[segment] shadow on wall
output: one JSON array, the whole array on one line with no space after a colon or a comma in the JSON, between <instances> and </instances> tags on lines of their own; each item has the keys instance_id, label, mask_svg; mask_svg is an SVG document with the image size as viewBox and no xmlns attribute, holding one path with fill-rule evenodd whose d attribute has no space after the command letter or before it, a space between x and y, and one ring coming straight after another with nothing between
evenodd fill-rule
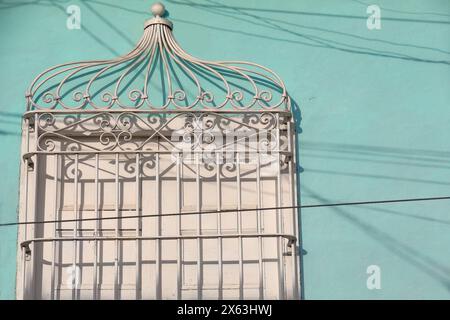
<instances>
[{"instance_id":1,"label":"shadow on wall","mask_svg":"<svg viewBox=\"0 0 450 320\"><path fill-rule=\"evenodd\" d=\"M0 130L0 136L20 136L21 126L21 121L22 117L20 114L6 111L0 111L0 125L3 127ZM14 130L16 131L4 130L3 128L6 126L13 126Z\"/></svg>"},{"instance_id":2,"label":"shadow on wall","mask_svg":"<svg viewBox=\"0 0 450 320\"><path fill-rule=\"evenodd\" d=\"M312 158L321 160L326 159L342 160L347 161L390 165L401 166L409 166L421 168L442 169L446 170L450 169L447 161L450 156L450 152L446 151L427 150L421 149L384 147L352 144L345 144L321 142L303 141L301 151L302 158ZM390 181L402 181L416 183L438 185L450 185L449 181L412 177L403 177L386 174L376 174L341 171L334 171L322 169L308 168L308 172L320 174L366 178Z\"/></svg>"},{"instance_id":3,"label":"shadow on wall","mask_svg":"<svg viewBox=\"0 0 450 320\"><path fill-rule=\"evenodd\" d=\"M298 150L301 154L301 158L303 162L307 159L330 160L345 161L345 163L355 163L355 169L359 164L370 163L403 167L408 166L422 168L449 170L448 161L450 152L444 151L404 148L396 148L364 145L306 141L302 140ZM374 206L366 206L356 213L341 207L329 207L335 214L359 229L368 236L408 264L415 267L435 280L450 292L450 267L444 264L426 252L419 250L410 243L398 240L396 236L389 233L369 222L364 221L364 216L371 212L406 219L413 219L425 223L437 224L445 228L450 227L450 220L438 218ZM450 183L444 179L433 179L421 178L413 176L409 177L379 173L356 172L352 170L346 171L309 167L305 170L310 174L319 175L329 178L342 176L356 178L386 181L382 183L406 182L422 185L441 185L448 186ZM315 200L319 203L332 203L336 202L302 183L302 196ZM305 209L302 214L314 214L313 210ZM299 173L304 172L301 167Z\"/></svg>"},{"instance_id":4,"label":"shadow on wall","mask_svg":"<svg viewBox=\"0 0 450 320\"><path fill-rule=\"evenodd\" d=\"M189 6L214 14L223 16L246 23L259 26L263 28L275 30L284 35L293 36L292 38L286 39L265 36L263 31L257 34L226 28L222 28L179 19L172 19L184 23L197 25L216 30L241 34L254 37L263 38L268 40L286 42L307 46L341 51L347 53L368 55L376 57L396 59L418 62L435 63L449 65L450 60L446 59L432 59L416 56L394 51L395 47L414 48L443 54L447 57L450 53L449 51L443 49L404 43L400 43L372 38L365 37L349 33L336 31L331 29L289 22L284 20L265 16L254 13L259 12L273 16L280 14L315 16L326 18L351 19L359 19L366 20L367 16L357 16L319 13L300 11L292 11L232 6L225 5L211 0L207 0L201 3L190 1L176 1L168 0L170 3ZM442 24L446 25L450 24L449 15L445 15L448 20L428 20L395 18L383 17L383 20L401 22ZM341 41L333 40L333 36L341 36L355 40L361 40L369 42L366 46L359 46L351 44L349 41ZM313 34L297 31L298 29L324 33L331 35L330 37L320 36ZM379 50L373 45L381 44L393 47L388 50Z\"/></svg>"},{"instance_id":5,"label":"shadow on wall","mask_svg":"<svg viewBox=\"0 0 450 320\"><path fill-rule=\"evenodd\" d=\"M330 207L335 213L359 229L401 259L417 268L431 277L441 284L450 292L450 267L441 264L437 261L409 244L400 241L386 232L368 223L342 207ZM330 202L329 200L307 187L303 186L301 187L322 203ZM380 209L375 208L365 207L365 209L394 214L398 214L396 211ZM437 222L448 224L450 221L439 221Z\"/></svg>"},{"instance_id":6,"label":"shadow on wall","mask_svg":"<svg viewBox=\"0 0 450 320\"><path fill-rule=\"evenodd\" d=\"M293 23L276 17L282 15L314 16L329 19L355 19L366 20L368 16L359 16L302 11L255 8L240 6L232 6L210 0L200 2L167 0L167 3L183 6L187 6L213 14L218 15L249 24L259 26L263 29L274 30L290 38L265 36L264 32L254 33L234 29L202 24L194 21L175 18L170 19L176 22L195 25L219 31L239 34L279 42L284 42L353 54L367 55L380 58L398 59L407 61L450 65L448 49L431 47L410 43L403 43L361 36L357 34L338 31L321 26ZM110 21L101 14L94 6L106 6L127 12L148 17L150 12L131 9L126 7L97 0L80 0L88 9L132 47L136 43ZM389 17L384 16L382 20L404 23L416 23L450 25L450 15L441 13L423 12L410 12L383 8L383 10L405 15L436 16L440 19L421 19ZM70 0L54 0L14 1L0 0L0 9L13 9L28 5L36 5L57 7L66 14L66 9L62 4L68 4ZM118 55L117 51L99 37L84 23L82 30L113 54ZM406 54L397 49L416 49L423 52L423 56ZM425 53L434 53L446 58L428 58ZM363 41L367 45L354 45L350 41ZM356 5L367 6L363 1L352 0ZM377 49L377 45L386 45L388 50ZM350 40L335 40L340 37ZM307 29L310 33L303 31Z\"/></svg>"}]
</instances>

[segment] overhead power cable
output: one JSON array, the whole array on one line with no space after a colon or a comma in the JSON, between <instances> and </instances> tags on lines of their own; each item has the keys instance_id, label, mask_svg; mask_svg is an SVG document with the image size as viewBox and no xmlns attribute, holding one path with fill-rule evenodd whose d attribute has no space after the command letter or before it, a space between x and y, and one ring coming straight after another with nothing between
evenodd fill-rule
<instances>
[{"instance_id":1,"label":"overhead power cable","mask_svg":"<svg viewBox=\"0 0 450 320\"><path fill-rule=\"evenodd\" d=\"M326 207L351 206L359 205L382 204L408 202L430 201L445 200L450 200L450 196L445 196L441 197L415 198L402 199L380 200L370 201L348 202L321 204L286 206L265 207L259 208L231 209L213 210L203 211L185 212L153 214L123 216L105 217L84 218L76 219L52 220L30 221L25 221L5 223L0 224L0 227L20 225L45 224L52 223L61 223L85 221L110 220L139 218L162 217L185 215L200 215L220 213L246 212L253 211L285 210L286 209L302 209Z\"/></svg>"}]
</instances>

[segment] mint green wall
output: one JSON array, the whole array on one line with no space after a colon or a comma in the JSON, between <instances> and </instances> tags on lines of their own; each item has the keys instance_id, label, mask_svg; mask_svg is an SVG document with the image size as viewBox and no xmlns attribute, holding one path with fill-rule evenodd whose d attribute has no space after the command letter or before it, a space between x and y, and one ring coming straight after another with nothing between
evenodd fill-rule
<instances>
[{"instance_id":1,"label":"mint green wall","mask_svg":"<svg viewBox=\"0 0 450 320\"><path fill-rule=\"evenodd\" d=\"M449 196L450 185L450 1L446 0L361 0L221 1L164 1L175 26L175 35L184 48L193 55L208 59L250 60L272 68L284 79L291 96L298 103L297 121L301 118L299 139L301 198L302 204L422 197ZM304 297L308 299L347 298L367 299L426 298L450 298L450 201L307 209L302 210L303 270ZM17 220L20 143L20 116L24 109L24 91L34 76L49 66L73 60L113 57L128 52L141 35L143 22L148 18L151 1L138 0L42 1L0 1L0 143L1 147L0 222L8 222ZM0 299L15 298L15 281L16 227L0 228ZM65 7L74 3L81 7L82 30L67 30ZM381 6L382 30L367 30L366 3ZM366 289L366 267L377 264L381 269L381 290Z\"/></svg>"}]
</instances>

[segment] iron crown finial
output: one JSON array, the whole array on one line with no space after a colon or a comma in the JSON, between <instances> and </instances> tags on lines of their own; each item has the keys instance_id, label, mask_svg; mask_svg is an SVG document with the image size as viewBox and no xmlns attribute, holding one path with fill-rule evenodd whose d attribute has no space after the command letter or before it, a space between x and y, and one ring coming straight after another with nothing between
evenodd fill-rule
<instances>
[{"instance_id":1,"label":"iron crown finial","mask_svg":"<svg viewBox=\"0 0 450 320\"><path fill-rule=\"evenodd\" d=\"M152 14L156 17L163 17L163 16L165 13L165 6L160 2L156 2L151 6L151 10Z\"/></svg>"},{"instance_id":2,"label":"iron crown finial","mask_svg":"<svg viewBox=\"0 0 450 320\"><path fill-rule=\"evenodd\" d=\"M144 25L144 29L152 25L162 24L168 26L172 30L173 26L172 22L165 18L164 17L166 13L165 7L162 3L158 2L155 2L151 7L151 11L154 17L146 21Z\"/></svg>"}]
</instances>

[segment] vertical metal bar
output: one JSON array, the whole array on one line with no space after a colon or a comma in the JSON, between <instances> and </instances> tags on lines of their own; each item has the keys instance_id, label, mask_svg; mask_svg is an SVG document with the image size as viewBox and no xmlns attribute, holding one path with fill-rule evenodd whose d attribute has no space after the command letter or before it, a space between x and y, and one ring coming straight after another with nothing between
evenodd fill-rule
<instances>
[{"instance_id":1,"label":"vertical metal bar","mask_svg":"<svg viewBox=\"0 0 450 320\"><path fill-rule=\"evenodd\" d=\"M288 150L290 158L289 173L289 187L290 191L291 203L295 206L297 206L297 198L295 192L296 189L295 184L295 155L293 150L295 150L293 143L292 134L292 128L293 122L289 120L287 124L288 146ZM292 244L291 257L292 269L291 273L292 291L292 299L298 299L299 293L298 283L297 262L297 240ZM299 236L297 230L297 209L294 207L292 210L292 232L294 236L298 239Z\"/></svg>"},{"instance_id":2,"label":"vertical metal bar","mask_svg":"<svg viewBox=\"0 0 450 320\"><path fill-rule=\"evenodd\" d=\"M140 154L136 152L136 179L135 183L136 183L135 189L136 195L136 209L135 207L137 219L136 224L136 237L140 236L141 223L140 212ZM135 281L136 299L141 299L141 282L140 251L140 240L136 238L135 245L136 246L135 253Z\"/></svg>"},{"instance_id":3,"label":"vertical metal bar","mask_svg":"<svg viewBox=\"0 0 450 320\"><path fill-rule=\"evenodd\" d=\"M94 181L95 187L95 217L96 217L94 233L96 237L99 236L99 226L100 222L99 218L99 155L97 152L95 155L95 183ZM98 299L98 292L99 288L98 279L98 240L95 240L94 245L94 259L93 282L93 298L94 300Z\"/></svg>"},{"instance_id":4,"label":"vertical metal bar","mask_svg":"<svg viewBox=\"0 0 450 320\"><path fill-rule=\"evenodd\" d=\"M40 157L39 154L36 154L34 164L34 204L34 208L33 212L32 221L39 219L38 215L39 201L38 187L39 179L39 161ZM36 292L34 285L34 280L35 274L34 270L36 261L35 256L30 256L30 262L29 267L27 270L30 279L28 285L27 285L27 293L35 294ZM38 148L39 128L39 116L36 112L34 122L34 147L37 151ZM31 224L29 227L29 233L30 237L36 237L36 232L35 225ZM32 252L36 252L36 246L41 244L32 243ZM29 285L32 289L30 293L30 291L28 288Z\"/></svg>"},{"instance_id":5,"label":"vertical metal bar","mask_svg":"<svg viewBox=\"0 0 450 320\"><path fill-rule=\"evenodd\" d=\"M53 220L55 221L53 224L53 237L56 238L57 236L57 222L55 222L59 219L58 196L59 195L58 188L58 183L59 155L55 153L54 159L55 163L54 164L54 186L55 190L54 197L54 216ZM52 249L51 272L51 300L55 300L55 270L56 248L56 240L52 240Z\"/></svg>"},{"instance_id":6,"label":"vertical metal bar","mask_svg":"<svg viewBox=\"0 0 450 320\"><path fill-rule=\"evenodd\" d=\"M242 227L241 196L241 191L240 162L240 154L238 150L236 153L236 172L237 194L237 231L239 236L237 240L238 240L238 244L239 266L239 299L242 300L243 298L243 246L242 231Z\"/></svg>"},{"instance_id":7,"label":"vertical metal bar","mask_svg":"<svg viewBox=\"0 0 450 320\"><path fill-rule=\"evenodd\" d=\"M296 177L296 156L295 151L296 149L294 144L295 140L294 133L295 135L295 130L292 130L292 126L296 124L292 121L289 121L288 125L288 129L289 149L291 153L290 171L289 175L290 179L290 185L291 203L296 207L298 202L296 188L297 184ZM298 263L297 250L299 243L298 239L292 246L292 259L293 267L292 265L293 273L293 298L298 299L300 295L299 286L299 280ZM300 209L292 208L293 222L293 234L299 239L300 237L298 230L298 210Z\"/></svg>"},{"instance_id":8,"label":"vertical metal bar","mask_svg":"<svg viewBox=\"0 0 450 320\"><path fill-rule=\"evenodd\" d=\"M277 209L282 205L281 192L281 178L280 155L280 141L281 143L280 134L280 117L277 113L276 120L276 137L277 149L276 158L277 164L276 187L277 188L276 195L276 203ZM285 299L284 278L284 266L283 243L284 239L278 236L278 247L277 251L278 259L278 267L279 289L279 299ZM277 217L277 233L284 233L282 210L276 209Z\"/></svg>"},{"instance_id":9,"label":"vertical metal bar","mask_svg":"<svg viewBox=\"0 0 450 320\"><path fill-rule=\"evenodd\" d=\"M201 258L202 252L202 246L201 239L197 237L197 292L198 300L202 300L202 268L201 264L202 256ZM201 199L200 176L200 168L199 153L197 152L195 153L196 167L196 172L197 206L197 212L200 212L201 208ZM197 214L197 235L202 235L201 224L201 214Z\"/></svg>"},{"instance_id":10,"label":"vertical metal bar","mask_svg":"<svg viewBox=\"0 0 450 320\"><path fill-rule=\"evenodd\" d=\"M287 146L287 150L288 154L292 156L293 155L292 152L293 148L292 143L292 129L291 127L292 123L289 119L289 121L287 121L287 139L288 141Z\"/></svg>"},{"instance_id":11,"label":"vertical metal bar","mask_svg":"<svg viewBox=\"0 0 450 320\"><path fill-rule=\"evenodd\" d=\"M216 196L217 212L218 210L217 217L217 223L218 245L218 274L219 278L218 287L218 299L221 300L223 299L223 256L222 231L222 227L221 216L222 218L221 209L221 192L220 169L220 155L218 151L216 154Z\"/></svg>"},{"instance_id":12,"label":"vertical metal bar","mask_svg":"<svg viewBox=\"0 0 450 320\"><path fill-rule=\"evenodd\" d=\"M263 246L261 234L262 233L261 226L261 211L257 210L257 223L258 245L258 263L259 295L259 299L264 300L264 286L263 277L264 273L263 264ZM260 168L261 166L260 155L258 151L257 156L257 165L256 169L257 179L257 207L258 209L262 207L261 196L261 172Z\"/></svg>"},{"instance_id":13,"label":"vertical metal bar","mask_svg":"<svg viewBox=\"0 0 450 320\"><path fill-rule=\"evenodd\" d=\"M120 197L119 182L119 153L116 153L115 156L115 215L116 217L115 234L117 238L119 235L119 201ZM120 282L119 275L119 242L116 238L115 243L115 257L114 262L115 266L114 283L114 296L117 300L119 296L119 280Z\"/></svg>"},{"instance_id":14,"label":"vertical metal bar","mask_svg":"<svg viewBox=\"0 0 450 320\"><path fill-rule=\"evenodd\" d=\"M180 153L178 153L176 163L176 181L177 187L176 191L177 195L176 198L176 202L178 217L177 221L178 235L180 238L181 234L182 223L181 212L181 189L180 172L181 168L180 159ZM182 299L182 242L179 237L177 240L177 299Z\"/></svg>"},{"instance_id":15,"label":"vertical metal bar","mask_svg":"<svg viewBox=\"0 0 450 320\"><path fill-rule=\"evenodd\" d=\"M155 203L157 216L156 231L156 235L160 237L161 227L161 221L160 198L160 160L159 153L156 153L155 156L156 157L155 162L155 186L156 190L155 194L156 196ZM157 238L156 243L156 299L161 299L161 288L162 290L161 283L161 240Z\"/></svg>"},{"instance_id":16,"label":"vertical metal bar","mask_svg":"<svg viewBox=\"0 0 450 320\"><path fill-rule=\"evenodd\" d=\"M22 247L22 299L28 298L26 293L27 289L26 281L27 264L25 251ZM29 175L28 173L29 169L26 164L25 169L25 199L24 214L25 222L28 222L28 205L29 179ZM26 152L29 152L29 145L30 133L29 135L30 127L30 121L28 117L25 121L26 132L25 141L25 148ZM27 234L28 228L26 223L23 228L23 240L27 240Z\"/></svg>"},{"instance_id":17,"label":"vertical metal bar","mask_svg":"<svg viewBox=\"0 0 450 320\"><path fill-rule=\"evenodd\" d=\"M72 287L72 300L78 299L78 279L77 262L78 244L76 239L75 239L78 235L79 214L78 209L78 176L79 154L75 154L75 160L74 167L75 165L74 176L74 202L73 206L75 220L73 234L74 238L73 243L73 254L72 273L73 281L76 283Z\"/></svg>"}]
</instances>

